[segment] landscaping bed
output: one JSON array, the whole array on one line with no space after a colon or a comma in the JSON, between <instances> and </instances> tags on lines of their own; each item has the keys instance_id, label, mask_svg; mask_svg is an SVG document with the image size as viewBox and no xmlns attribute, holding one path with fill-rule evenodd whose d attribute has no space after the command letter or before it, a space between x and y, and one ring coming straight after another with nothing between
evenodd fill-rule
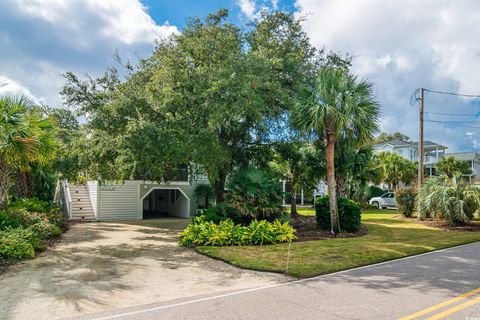
<instances>
[{"instance_id":1,"label":"landscaping bed","mask_svg":"<svg viewBox=\"0 0 480 320\"><path fill-rule=\"evenodd\" d=\"M476 231L480 232L480 222L474 221L468 222L463 225L450 225L447 221L443 220L423 220L419 221L416 217L411 217L407 218L401 215L399 215L394 218L401 220L404 220L412 222L421 224L429 227L436 228L448 231Z\"/></svg>"},{"instance_id":2,"label":"landscaping bed","mask_svg":"<svg viewBox=\"0 0 480 320\"><path fill-rule=\"evenodd\" d=\"M368 229L366 225L362 224L359 231L355 232L347 233L349 232L342 233L335 236L331 234L331 232L327 230L322 230L318 229L315 216L305 216L299 215L292 220L292 225L296 230L297 242L315 240L320 240L334 238L349 238L363 236L368 233Z\"/></svg>"},{"instance_id":3,"label":"landscaping bed","mask_svg":"<svg viewBox=\"0 0 480 320\"><path fill-rule=\"evenodd\" d=\"M227 246L223 247L207 246L200 246L195 249L199 252L243 268L285 273L298 277L309 277L390 260L473 242L480 241L480 232L464 232L456 230L447 231L411 221L396 219L398 214L388 210L367 210L362 213L362 223L367 226L369 232L365 236L353 238L342 238L295 242L291 243L289 252L289 243L258 246ZM287 256L289 259L287 272Z\"/></svg>"}]
</instances>

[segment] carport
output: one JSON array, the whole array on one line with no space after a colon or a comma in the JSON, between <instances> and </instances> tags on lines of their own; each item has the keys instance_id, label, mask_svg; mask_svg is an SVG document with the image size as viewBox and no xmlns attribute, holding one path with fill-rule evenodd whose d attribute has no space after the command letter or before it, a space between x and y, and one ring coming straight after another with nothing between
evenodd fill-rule
<instances>
[{"instance_id":1,"label":"carport","mask_svg":"<svg viewBox=\"0 0 480 320\"><path fill-rule=\"evenodd\" d=\"M143 219L150 219L164 217L189 217L190 209L190 200L186 194L179 188L171 187L154 187L146 194L141 198L142 211Z\"/></svg>"}]
</instances>

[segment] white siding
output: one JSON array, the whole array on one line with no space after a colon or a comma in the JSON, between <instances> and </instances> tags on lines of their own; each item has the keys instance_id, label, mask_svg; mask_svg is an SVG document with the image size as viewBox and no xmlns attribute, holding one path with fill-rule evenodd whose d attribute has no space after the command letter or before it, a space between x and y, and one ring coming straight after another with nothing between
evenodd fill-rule
<instances>
[{"instance_id":1,"label":"white siding","mask_svg":"<svg viewBox=\"0 0 480 320\"><path fill-rule=\"evenodd\" d=\"M89 197L95 218L99 219L98 218L97 201L98 189L98 185L97 181L91 181L87 182L87 188L89 195Z\"/></svg>"},{"instance_id":2,"label":"white siding","mask_svg":"<svg viewBox=\"0 0 480 320\"><path fill-rule=\"evenodd\" d=\"M99 189L100 190L99 209L99 220L131 220L142 219L139 189L139 183L126 181L125 183L111 184L101 185Z\"/></svg>"}]
</instances>

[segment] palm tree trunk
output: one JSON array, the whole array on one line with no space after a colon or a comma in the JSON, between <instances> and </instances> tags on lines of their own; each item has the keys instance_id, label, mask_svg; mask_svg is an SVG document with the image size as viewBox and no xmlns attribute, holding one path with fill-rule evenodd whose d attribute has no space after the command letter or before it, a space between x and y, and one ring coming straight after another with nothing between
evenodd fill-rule
<instances>
[{"instance_id":1,"label":"palm tree trunk","mask_svg":"<svg viewBox=\"0 0 480 320\"><path fill-rule=\"evenodd\" d=\"M9 166L5 163L2 157L0 155L0 211L4 210L8 208L8 184L9 180L10 170Z\"/></svg>"},{"instance_id":2,"label":"palm tree trunk","mask_svg":"<svg viewBox=\"0 0 480 320\"><path fill-rule=\"evenodd\" d=\"M26 172L20 170L16 172L15 177L15 196L20 199L21 198L31 198L33 195L33 185L32 178L30 172Z\"/></svg>"},{"instance_id":3,"label":"palm tree trunk","mask_svg":"<svg viewBox=\"0 0 480 320\"><path fill-rule=\"evenodd\" d=\"M213 185L214 189L216 204L217 205L224 202L225 200L225 190L226 174L224 170L223 169L219 169L217 174L217 178Z\"/></svg>"},{"instance_id":4,"label":"palm tree trunk","mask_svg":"<svg viewBox=\"0 0 480 320\"><path fill-rule=\"evenodd\" d=\"M339 223L337 206L336 183L335 179L334 158L335 143L334 142L333 137L329 136L327 139L326 151L327 169L327 180L329 196L330 217L331 221L331 234L335 235L340 232L340 228Z\"/></svg>"},{"instance_id":5,"label":"palm tree trunk","mask_svg":"<svg viewBox=\"0 0 480 320\"><path fill-rule=\"evenodd\" d=\"M297 192L296 187L292 180L292 188L291 205L291 216L293 217L298 216L297 208L296 203Z\"/></svg>"}]
</instances>

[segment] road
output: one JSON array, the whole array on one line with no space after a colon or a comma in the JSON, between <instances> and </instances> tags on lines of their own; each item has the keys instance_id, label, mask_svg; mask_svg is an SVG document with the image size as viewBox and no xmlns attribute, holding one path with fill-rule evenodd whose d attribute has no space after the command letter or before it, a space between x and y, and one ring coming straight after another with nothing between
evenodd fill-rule
<instances>
[{"instance_id":1,"label":"road","mask_svg":"<svg viewBox=\"0 0 480 320\"><path fill-rule=\"evenodd\" d=\"M140 319L329 319L459 319L480 320L480 242L431 253L318 277L241 291L233 291L218 295L204 296L149 305L86 316L74 319L93 319L97 320L118 319L124 320Z\"/></svg>"}]
</instances>

